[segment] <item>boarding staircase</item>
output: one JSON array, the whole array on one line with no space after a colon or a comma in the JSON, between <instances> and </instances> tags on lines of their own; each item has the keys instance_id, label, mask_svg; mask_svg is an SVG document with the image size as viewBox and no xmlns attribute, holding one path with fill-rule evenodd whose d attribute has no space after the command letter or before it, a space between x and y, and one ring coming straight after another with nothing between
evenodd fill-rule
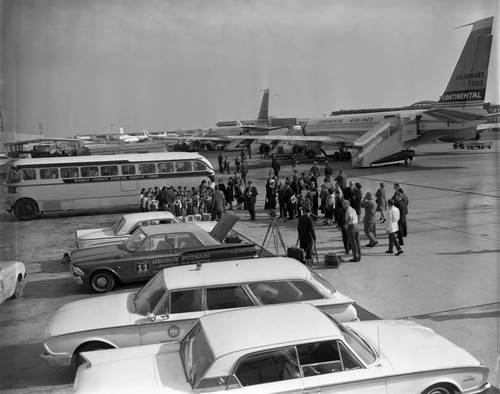
<instances>
[{"instance_id":1,"label":"boarding staircase","mask_svg":"<svg viewBox=\"0 0 500 394\"><path fill-rule=\"evenodd\" d=\"M225 146L225 150L229 151L237 149L238 145L239 145L245 141L244 139L235 139L230 142Z\"/></svg>"},{"instance_id":2,"label":"boarding staircase","mask_svg":"<svg viewBox=\"0 0 500 394\"><path fill-rule=\"evenodd\" d=\"M352 167L370 167L376 160L379 164L385 157L389 157L403 150L404 142L417 138L417 123L415 118L398 116L386 119L354 141L352 152Z\"/></svg>"}]
</instances>

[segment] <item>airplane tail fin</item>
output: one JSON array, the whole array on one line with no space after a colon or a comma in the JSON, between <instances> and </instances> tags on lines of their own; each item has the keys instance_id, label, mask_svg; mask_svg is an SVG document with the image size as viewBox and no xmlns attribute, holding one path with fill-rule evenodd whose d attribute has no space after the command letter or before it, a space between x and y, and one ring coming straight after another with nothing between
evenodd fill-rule
<instances>
[{"instance_id":1,"label":"airplane tail fin","mask_svg":"<svg viewBox=\"0 0 500 394\"><path fill-rule=\"evenodd\" d=\"M269 89L265 89L264 92L262 99L260 108L257 120L258 123L268 123L268 117L269 97Z\"/></svg>"},{"instance_id":2,"label":"airplane tail fin","mask_svg":"<svg viewBox=\"0 0 500 394\"><path fill-rule=\"evenodd\" d=\"M242 125L241 121L237 120L236 123L238 127L243 127L243 123Z\"/></svg>"},{"instance_id":3,"label":"airplane tail fin","mask_svg":"<svg viewBox=\"0 0 500 394\"><path fill-rule=\"evenodd\" d=\"M493 17L489 17L464 26L473 25L472 30L468 38L445 90L439 101L434 105L432 109L445 108L460 110L482 109L483 107L486 89L489 62L492 43L492 33Z\"/></svg>"}]
</instances>

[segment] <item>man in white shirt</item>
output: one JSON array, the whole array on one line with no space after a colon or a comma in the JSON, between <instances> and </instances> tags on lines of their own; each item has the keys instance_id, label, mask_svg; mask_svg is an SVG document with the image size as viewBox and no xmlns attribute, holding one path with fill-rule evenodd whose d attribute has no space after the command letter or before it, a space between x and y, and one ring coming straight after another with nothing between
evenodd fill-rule
<instances>
[{"instance_id":1,"label":"man in white shirt","mask_svg":"<svg viewBox=\"0 0 500 394\"><path fill-rule=\"evenodd\" d=\"M387 222L386 232L388 233L389 241L389 247L386 253L393 254L393 247L395 246L397 250L396 257L404 252L399 244L397 234L399 229L398 227L398 223L400 216L398 208L394 206L394 202L392 198L388 200L388 209L386 218Z\"/></svg>"},{"instance_id":2,"label":"man in white shirt","mask_svg":"<svg viewBox=\"0 0 500 394\"><path fill-rule=\"evenodd\" d=\"M360 240L358 226L358 217L356 211L350 206L350 202L348 200L344 200L343 205L346 211L345 218L347 228L347 232L349 243L353 253L353 258L348 261L355 262L359 262L361 259L361 255Z\"/></svg>"}]
</instances>

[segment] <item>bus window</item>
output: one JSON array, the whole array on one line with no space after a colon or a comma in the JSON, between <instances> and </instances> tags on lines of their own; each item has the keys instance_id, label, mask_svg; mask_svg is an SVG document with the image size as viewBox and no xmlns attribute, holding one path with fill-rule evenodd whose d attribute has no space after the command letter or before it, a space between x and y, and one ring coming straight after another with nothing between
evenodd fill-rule
<instances>
[{"instance_id":1,"label":"bus window","mask_svg":"<svg viewBox=\"0 0 500 394\"><path fill-rule=\"evenodd\" d=\"M87 177L98 176L99 172L98 171L98 167L96 166L93 166L89 167L81 167L81 176L83 177Z\"/></svg>"},{"instance_id":2,"label":"bus window","mask_svg":"<svg viewBox=\"0 0 500 394\"><path fill-rule=\"evenodd\" d=\"M121 167L122 175L133 175L136 173L135 169L135 165L122 165Z\"/></svg>"},{"instance_id":3,"label":"bus window","mask_svg":"<svg viewBox=\"0 0 500 394\"><path fill-rule=\"evenodd\" d=\"M40 178L43 179L56 179L59 177L57 169L46 169L42 168L41 170L40 168Z\"/></svg>"},{"instance_id":4,"label":"bus window","mask_svg":"<svg viewBox=\"0 0 500 394\"><path fill-rule=\"evenodd\" d=\"M184 161L186 162L176 162L176 172L188 172L192 171L192 169L191 162L190 162Z\"/></svg>"},{"instance_id":5,"label":"bus window","mask_svg":"<svg viewBox=\"0 0 500 394\"><path fill-rule=\"evenodd\" d=\"M165 163L158 163L158 173L170 173L174 172L174 167L173 163L163 162Z\"/></svg>"},{"instance_id":6,"label":"bus window","mask_svg":"<svg viewBox=\"0 0 500 394\"><path fill-rule=\"evenodd\" d=\"M206 165L204 163L200 162L193 162L193 171L206 171Z\"/></svg>"},{"instance_id":7,"label":"bus window","mask_svg":"<svg viewBox=\"0 0 500 394\"><path fill-rule=\"evenodd\" d=\"M102 166L100 167L101 171L101 176L109 176L118 175L118 167L113 165L111 166Z\"/></svg>"},{"instance_id":8,"label":"bus window","mask_svg":"<svg viewBox=\"0 0 500 394\"><path fill-rule=\"evenodd\" d=\"M22 179L25 180L35 180L36 178L36 170L32 169L24 169L20 171Z\"/></svg>"},{"instance_id":9,"label":"bus window","mask_svg":"<svg viewBox=\"0 0 500 394\"><path fill-rule=\"evenodd\" d=\"M78 178L79 176L79 172L78 167L70 167L68 168L61 168L61 178Z\"/></svg>"},{"instance_id":10,"label":"bus window","mask_svg":"<svg viewBox=\"0 0 500 394\"><path fill-rule=\"evenodd\" d=\"M156 173L156 165L153 163L142 163L144 164L139 164L139 170L140 174L143 174Z\"/></svg>"}]
</instances>

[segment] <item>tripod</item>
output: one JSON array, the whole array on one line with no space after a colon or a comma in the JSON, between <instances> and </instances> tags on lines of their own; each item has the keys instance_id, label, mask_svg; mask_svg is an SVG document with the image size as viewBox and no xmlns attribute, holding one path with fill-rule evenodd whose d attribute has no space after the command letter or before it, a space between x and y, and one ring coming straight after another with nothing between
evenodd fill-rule
<instances>
[{"instance_id":1,"label":"tripod","mask_svg":"<svg viewBox=\"0 0 500 394\"><path fill-rule=\"evenodd\" d=\"M284 251L285 256L287 252L276 218L274 211L274 215L272 211L270 212L271 220L265 236L263 242L261 249L260 249L258 257L261 257L262 250L267 246L266 240L269 244L268 237L270 234L274 244L275 253L278 257L279 253L279 246L278 241L279 241Z\"/></svg>"}]
</instances>

